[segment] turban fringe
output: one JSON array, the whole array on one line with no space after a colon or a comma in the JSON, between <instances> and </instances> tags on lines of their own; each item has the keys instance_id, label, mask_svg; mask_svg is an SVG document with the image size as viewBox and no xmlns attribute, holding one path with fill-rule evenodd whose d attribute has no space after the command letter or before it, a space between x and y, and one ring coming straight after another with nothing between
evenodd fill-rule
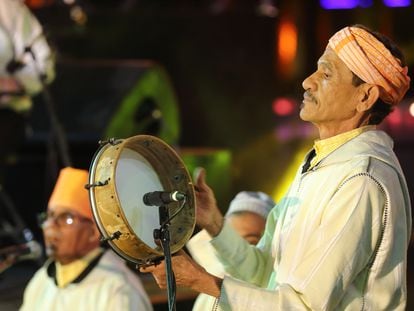
<instances>
[{"instance_id":1,"label":"turban fringe","mask_svg":"<svg viewBox=\"0 0 414 311\"><path fill-rule=\"evenodd\" d=\"M332 36L328 44L353 73L365 82L379 86L381 88L380 97L383 101L395 106L401 101L409 87L411 78L407 75L408 67L402 67L400 63L382 43L367 31L358 27L345 27Z\"/></svg>"}]
</instances>

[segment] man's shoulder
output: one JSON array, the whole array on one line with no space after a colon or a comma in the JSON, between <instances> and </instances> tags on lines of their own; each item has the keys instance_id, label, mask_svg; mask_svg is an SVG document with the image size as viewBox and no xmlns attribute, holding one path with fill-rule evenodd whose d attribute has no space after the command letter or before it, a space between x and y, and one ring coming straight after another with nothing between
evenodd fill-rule
<instances>
[{"instance_id":1,"label":"man's shoulder","mask_svg":"<svg viewBox=\"0 0 414 311\"><path fill-rule=\"evenodd\" d=\"M376 130L371 130L363 133L348 142L333 152L326 160L326 164L337 164L344 165L353 173L354 171L363 172L376 171L371 168L381 169L387 171L386 172L399 170L399 162L393 150L393 146L392 139L387 134L382 131Z\"/></svg>"},{"instance_id":2,"label":"man's shoulder","mask_svg":"<svg viewBox=\"0 0 414 311\"><path fill-rule=\"evenodd\" d=\"M103 281L106 281L119 284L132 283L140 282L139 276L127 266L126 262L112 251L113 250L107 249L103 255L98 264L93 270L91 274L94 278L98 278Z\"/></svg>"},{"instance_id":3,"label":"man's shoulder","mask_svg":"<svg viewBox=\"0 0 414 311\"><path fill-rule=\"evenodd\" d=\"M126 266L125 261L115 254L111 249L107 249L104 253L100 259L98 264L96 267L96 269L102 270L102 273L117 274L124 273L126 270Z\"/></svg>"}]
</instances>

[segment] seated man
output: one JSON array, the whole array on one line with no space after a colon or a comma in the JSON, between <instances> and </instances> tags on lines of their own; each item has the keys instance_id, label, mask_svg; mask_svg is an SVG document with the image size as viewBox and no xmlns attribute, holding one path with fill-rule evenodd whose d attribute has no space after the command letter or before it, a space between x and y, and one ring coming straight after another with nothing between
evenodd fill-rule
<instances>
[{"instance_id":1,"label":"seated man","mask_svg":"<svg viewBox=\"0 0 414 311\"><path fill-rule=\"evenodd\" d=\"M228 224L232 226L235 231L243 238L251 244L256 245L259 241L264 231L267 217L272 208L275 206L275 202L267 195L261 192L256 192L242 191L236 195L234 199L231 201L225 217ZM225 273L223 266L215 255L215 249L210 245L211 237L204 228L192 238L186 245L194 260L206 269L210 273L218 277L224 277ZM200 294L197 298L193 307L193 311L212 310L216 300L214 297L204 294Z\"/></svg>"},{"instance_id":2,"label":"seated man","mask_svg":"<svg viewBox=\"0 0 414 311\"><path fill-rule=\"evenodd\" d=\"M100 234L94 221L89 201L88 192L84 187L88 180L88 172L68 167L61 171L54 189L49 201L47 212L42 224L47 254L49 258L41 269L39 269L29 283L25 291L23 304L20 310L153 310L150 302L137 275L126 267L125 263L110 250L100 248Z\"/></svg>"}]
</instances>

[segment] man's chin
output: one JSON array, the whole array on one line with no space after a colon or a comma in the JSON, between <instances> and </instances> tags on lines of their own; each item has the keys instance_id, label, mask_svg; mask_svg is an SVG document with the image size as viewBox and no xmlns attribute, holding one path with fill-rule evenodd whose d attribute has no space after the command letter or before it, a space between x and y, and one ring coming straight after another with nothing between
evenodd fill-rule
<instances>
[{"instance_id":1,"label":"man's chin","mask_svg":"<svg viewBox=\"0 0 414 311\"><path fill-rule=\"evenodd\" d=\"M303 107L301 107L299 115L300 119L304 121L309 121L309 116L306 112L306 109Z\"/></svg>"},{"instance_id":2,"label":"man's chin","mask_svg":"<svg viewBox=\"0 0 414 311\"><path fill-rule=\"evenodd\" d=\"M49 257L55 259L56 259L56 251L57 251L55 247L51 246L47 246L45 249L45 252L48 258Z\"/></svg>"}]
</instances>

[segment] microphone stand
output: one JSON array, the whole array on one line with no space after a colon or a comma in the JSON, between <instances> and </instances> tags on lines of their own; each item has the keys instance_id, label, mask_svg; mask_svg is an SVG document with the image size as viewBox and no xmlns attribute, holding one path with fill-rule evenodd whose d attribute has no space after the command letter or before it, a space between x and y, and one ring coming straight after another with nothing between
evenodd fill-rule
<instances>
[{"instance_id":1,"label":"microphone stand","mask_svg":"<svg viewBox=\"0 0 414 311\"><path fill-rule=\"evenodd\" d=\"M154 229L153 235L156 243L160 241L164 253L165 261L165 269L167 281L168 308L169 311L176 311L175 290L176 285L172 267L172 263L170 247L170 239L169 224L170 226L169 212L165 205L161 205L159 208L159 213L160 229Z\"/></svg>"},{"instance_id":2,"label":"microphone stand","mask_svg":"<svg viewBox=\"0 0 414 311\"><path fill-rule=\"evenodd\" d=\"M56 160L56 154L53 146L55 142L59 155L64 167L72 166L72 162L69 154L68 141L67 143L65 132L56 112L55 105L54 101L49 88L46 82L46 78L45 74L41 71L38 65L36 56L32 49L32 46L36 40L40 38L43 33L41 32L31 43L25 47L24 53L29 53L34 63L34 69L36 73L42 88L41 92L50 121L51 131L48 144L48 153L49 161L53 163L55 167L49 169L54 170L53 175L57 176L58 170Z\"/></svg>"},{"instance_id":3,"label":"microphone stand","mask_svg":"<svg viewBox=\"0 0 414 311\"><path fill-rule=\"evenodd\" d=\"M48 87L46 83L42 80L42 86L43 88L42 93L46 108L49 116L52 132L52 140L54 139L57 145L60 157L62 161L64 166L71 166L71 160L69 155L68 146L65 133L61 123L60 122L55 109L55 104L52 97ZM49 144L49 148L53 148L50 146ZM49 143L52 144L52 142Z\"/></svg>"}]
</instances>

